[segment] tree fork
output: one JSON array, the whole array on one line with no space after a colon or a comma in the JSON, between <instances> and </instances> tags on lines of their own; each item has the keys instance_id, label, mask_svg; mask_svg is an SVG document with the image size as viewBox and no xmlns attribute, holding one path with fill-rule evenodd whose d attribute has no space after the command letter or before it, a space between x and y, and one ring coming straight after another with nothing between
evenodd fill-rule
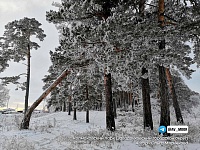
<instances>
[{"instance_id":1,"label":"tree fork","mask_svg":"<svg viewBox=\"0 0 200 150\"><path fill-rule=\"evenodd\" d=\"M54 83L50 85L43 93L32 105L25 114L23 119L21 123L20 129L28 129L29 127L30 119L33 111L43 100L60 82L69 74L70 74L70 71L66 69L67 70L64 70L60 76L53 82Z\"/></svg>"}]
</instances>

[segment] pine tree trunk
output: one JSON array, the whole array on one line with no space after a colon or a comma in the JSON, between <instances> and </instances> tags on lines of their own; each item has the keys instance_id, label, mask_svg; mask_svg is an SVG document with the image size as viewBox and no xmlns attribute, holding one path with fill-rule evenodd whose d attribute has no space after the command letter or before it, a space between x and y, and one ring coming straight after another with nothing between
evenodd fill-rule
<instances>
[{"instance_id":1,"label":"pine tree trunk","mask_svg":"<svg viewBox=\"0 0 200 150\"><path fill-rule=\"evenodd\" d=\"M66 102L64 100L63 105L63 112L66 112Z\"/></svg>"},{"instance_id":2,"label":"pine tree trunk","mask_svg":"<svg viewBox=\"0 0 200 150\"><path fill-rule=\"evenodd\" d=\"M135 105L135 99L133 99L132 102L132 111L135 112L135 108L133 107L135 107L134 103Z\"/></svg>"},{"instance_id":3,"label":"pine tree trunk","mask_svg":"<svg viewBox=\"0 0 200 150\"><path fill-rule=\"evenodd\" d=\"M116 100L113 100L113 109L115 120L117 118L116 105Z\"/></svg>"},{"instance_id":4,"label":"pine tree trunk","mask_svg":"<svg viewBox=\"0 0 200 150\"><path fill-rule=\"evenodd\" d=\"M173 107L174 107L177 120L177 122L181 122L179 123L183 124L183 120L181 112L177 98L177 97L174 86L171 74L169 68L166 68L166 74L170 90L171 96L172 94Z\"/></svg>"},{"instance_id":5,"label":"pine tree trunk","mask_svg":"<svg viewBox=\"0 0 200 150\"><path fill-rule=\"evenodd\" d=\"M64 78L65 77L71 72L67 70L65 70L53 83L54 84L50 84L52 85L48 87L43 93L32 105L28 110L26 114L25 114L23 119L21 123L20 129L28 129L29 127L30 120L32 113L36 107L40 104L45 97L58 85Z\"/></svg>"},{"instance_id":6,"label":"pine tree trunk","mask_svg":"<svg viewBox=\"0 0 200 150\"><path fill-rule=\"evenodd\" d=\"M122 103L123 95L122 91L119 91L120 96L119 99L119 108L122 108Z\"/></svg>"},{"instance_id":7,"label":"pine tree trunk","mask_svg":"<svg viewBox=\"0 0 200 150\"><path fill-rule=\"evenodd\" d=\"M89 123L89 110L87 108L86 113L86 123Z\"/></svg>"},{"instance_id":8,"label":"pine tree trunk","mask_svg":"<svg viewBox=\"0 0 200 150\"><path fill-rule=\"evenodd\" d=\"M102 111L102 100L103 102L102 98L102 94L101 93L100 98L101 100L99 106L100 104L99 108L100 106L100 111Z\"/></svg>"},{"instance_id":9,"label":"pine tree trunk","mask_svg":"<svg viewBox=\"0 0 200 150\"><path fill-rule=\"evenodd\" d=\"M77 120L76 109L76 102L74 102L74 111L73 120Z\"/></svg>"},{"instance_id":10,"label":"pine tree trunk","mask_svg":"<svg viewBox=\"0 0 200 150\"><path fill-rule=\"evenodd\" d=\"M124 111L126 111L126 94L124 90L123 93L123 101L124 107Z\"/></svg>"},{"instance_id":11,"label":"pine tree trunk","mask_svg":"<svg viewBox=\"0 0 200 150\"><path fill-rule=\"evenodd\" d=\"M143 116L144 130L147 127L151 128L152 131L153 129L152 113L151 110L150 95L150 90L149 81L148 77L147 79L141 78L142 87L142 91L143 107ZM146 68L142 68L142 74L143 76L146 72L148 75L148 70Z\"/></svg>"},{"instance_id":12,"label":"pine tree trunk","mask_svg":"<svg viewBox=\"0 0 200 150\"><path fill-rule=\"evenodd\" d=\"M25 115L28 109L28 104L29 94L30 80L30 46L28 43L28 47L27 60L27 74L26 87L25 102L25 111L24 113Z\"/></svg>"},{"instance_id":13,"label":"pine tree trunk","mask_svg":"<svg viewBox=\"0 0 200 150\"><path fill-rule=\"evenodd\" d=\"M89 123L89 97L88 86L86 84L86 99L87 103L86 114L86 123Z\"/></svg>"},{"instance_id":14,"label":"pine tree trunk","mask_svg":"<svg viewBox=\"0 0 200 150\"><path fill-rule=\"evenodd\" d=\"M160 122L160 126L164 126L166 127L170 125L170 117L169 104L168 91L166 79L165 68L163 66L159 66L159 78L160 88L160 92L161 108L161 113ZM168 135L170 134L166 134L164 135Z\"/></svg>"},{"instance_id":15,"label":"pine tree trunk","mask_svg":"<svg viewBox=\"0 0 200 150\"><path fill-rule=\"evenodd\" d=\"M159 66L159 75L160 93L161 107L161 113L160 122L160 126L164 126L166 127L170 125L170 117L169 102L168 91L166 79L165 67L163 66ZM164 28L165 24L164 16L165 6L164 0L159 0L158 5L158 10L159 12L158 19L161 28ZM163 40L161 40L159 44L159 48L160 50L165 49L165 40L163 36ZM164 136L170 136L170 134L168 133L164 133Z\"/></svg>"},{"instance_id":16,"label":"pine tree trunk","mask_svg":"<svg viewBox=\"0 0 200 150\"><path fill-rule=\"evenodd\" d=\"M109 74L105 74L104 77L105 90L106 102L106 128L110 131L115 131L115 123L114 116L113 107L112 92L111 76L110 72Z\"/></svg>"},{"instance_id":17,"label":"pine tree trunk","mask_svg":"<svg viewBox=\"0 0 200 150\"><path fill-rule=\"evenodd\" d=\"M68 109L68 115L71 115L71 111L72 107L71 102L71 95L69 96Z\"/></svg>"}]
</instances>

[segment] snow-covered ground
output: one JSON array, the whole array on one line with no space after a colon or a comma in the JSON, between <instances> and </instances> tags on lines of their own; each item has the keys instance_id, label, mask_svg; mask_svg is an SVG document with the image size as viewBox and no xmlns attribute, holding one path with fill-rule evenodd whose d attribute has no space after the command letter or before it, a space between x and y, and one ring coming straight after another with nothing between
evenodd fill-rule
<instances>
[{"instance_id":1,"label":"snow-covered ground","mask_svg":"<svg viewBox=\"0 0 200 150\"><path fill-rule=\"evenodd\" d=\"M90 111L90 123L85 123L85 112L77 112L77 120L73 120L73 111L71 116L67 112L47 113L41 113L33 114L30 125L30 130L19 130L18 128L23 114L0 114L0 149L3 150L101 150L105 149L120 150L147 150L151 149L162 150L200 150L200 106L196 106L192 108L192 114L184 111L183 114L185 124L189 126L189 134L175 134L171 136L171 139L164 139L158 134L159 120L160 117L159 112L159 107L156 99L152 99L152 106L154 126L154 131L143 130L142 107L137 108L137 112L131 112L117 111L118 117L116 120L116 131L112 133L106 130L105 117L105 111ZM171 125L177 125L173 109L171 107Z\"/></svg>"}]
</instances>

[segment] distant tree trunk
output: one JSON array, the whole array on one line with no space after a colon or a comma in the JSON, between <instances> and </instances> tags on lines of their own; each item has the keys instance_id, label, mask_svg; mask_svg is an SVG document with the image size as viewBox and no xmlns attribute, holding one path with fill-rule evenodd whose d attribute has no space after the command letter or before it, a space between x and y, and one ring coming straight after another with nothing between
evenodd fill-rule
<instances>
[{"instance_id":1,"label":"distant tree trunk","mask_svg":"<svg viewBox=\"0 0 200 150\"><path fill-rule=\"evenodd\" d=\"M66 112L66 102L64 100L63 105L63 112Z\"/></svg>"},{"instance_id":2,"label":"distant tree trunk","mask_svg":"<svg viewBox=\"0 0 200 150\"><path fill-rule=\"evenodd\" d=\"M126 102L128 103L126 103L128 107L130 104L130 96L129 92L126 92L127 97L127 101Z\"/></svg>"},{"instance_id":3,"label":"distant tree trunk","mask_svg":"<svg viewBox=\"0 0 200 150\"><path fill-rule=\"evenodd\" d=\"M119 102L118 107L121 108L122 108L122 97L123 99L122 91L119 91Z\"/></svg>"},{"instance_id":4,"label":"distant tree trunk","mask_svg":"<svg viewBox=\"0 0 200 150\"><path fill-rule=\"evenodd\" d=\"M28 104L29 94L30 80L30 46L28 43L28 47L27 60L27 74L26 87L25 102L25 113L24 113L25 115L28 109Z\"/></svg>"},{"instance_id":5,"label":"distant tree trunk","mask_svg":"<svg viewBox=\"0 0 200 150\"><path fill-rule=\"evenodd\" d=\"M60 76L53 82L54 83L50 85L43 93L32 105L28 110L26 114L25 114L23 119L21 123L20 129L28 129L29 127L30 119L33 111L42 101L59 83L69 74L70 74L70 71L66 70L64 70Z\"/></svg>"},{"instance_id":6,"label":"distant tree trunk","mask_svg":"<svg viewBox=\"0 0 200 150\"><path fill-rule=\"evenodd\" d=\"M104 77L105 90L106 102L106 128L111 131L115 131L115 123L114 116L113 107L112 92L111 76L110 72L109 74L105 74Z\"/></svg>"},{"instance_id":7,"label":"distant tree trunk","mask_svg":"<svg viewBox=\"0 0 200 150\"><path fill-rule=\"evenodd\" d=\"M135 99L133 99L132 102L132 111L135 112L135 108L133 107L135 107L134 102L135 104Z\"/></svg>"},{"instance_id":8,"label":"distant tree trunk","mask_svg":"<svg viewBox=\"0 0 200 150\"><path fill-rule=\"evenodd\" d=\"M166 74L170 90L171 96L172 94L173 107L174 107L177 120L177 122L181 122L179 123L183 124L183 120L181 112L177 98L177 97L174 86L171 74L169 68L166 68Z\"/></svg>"},{"instance_id":9,"label":"distant tree trunk","mask_svg":"<svg viewBox=\"0 0 200 150\"><path fill-rule=\"evenodd\" d=\"M86 123L89 123L89 97L88 86L86 84L86 99L87 103L86 112Z\"/></svg>"},{"instance_id":10,"label":"distant tree trunk","mask_svg":"<svg viewBox=\"0 0 200 150\"><path fill-rule=\"evenodd\" d=\"M71 95L69 96L68 109L68 115L71 115L71 111L72 107L71 102Z\"/></svg>"},{"instance_id":11,"label":"distant tree trunk","mask_svg":"<svg viewBox=\"0 0 200 150\"><path fill-rule=\"evenodd\" d=\"M149 81L148 77L147 79L141 78L142 87L142 91L143 107L143 118L144 128L148 127L152 128L150 129L153 130L152 112L151 111L150 94L150 90ZM142 75L147 74L148 74L148 70L146 68L142 68Z\"/></svg>"},{"instance_id":12,"label":"distant tree trunk","mask_svg":"<svg viewBox=\"0 0 200 150\"><path fill-rule=\"evenodd\" d=\"M126 94L124 90L123 93L123 100L124 104L123 102L124 106L124 111L126 111Z\"/></svg>"},{"instance_id":13,"label":"distant tree trunk","mask_svg":"<svg viewBox=\"0 0 200 150\"><path fill-rule=\"evenodd\" d=\"M102 98L102 94L101 93L100 98L101 100L99 106L100 104L99 108L100 106L100 111L102 111L102 100L103 102Z\"/></svg>"},{"instance_id":14,"label":"distant tree trunk","mask_svg":"<svg viewBox=\"0 0 200 150\"><path fill-rule=\"evenodd\" d=\"M113 100L113 109L115 120L117 117L116 104L116 100Z\"/></svg>"},{"instance_id":15,"label":"distant tree trunk","mask_svg":"<svg viewBox=\"0 0 200 150\"><path fill-rule=\"evenodd\" d=\"M76 109L76 102L74 100L74 111L73 120L77 120Z\"/></svg>"}]
</instances>

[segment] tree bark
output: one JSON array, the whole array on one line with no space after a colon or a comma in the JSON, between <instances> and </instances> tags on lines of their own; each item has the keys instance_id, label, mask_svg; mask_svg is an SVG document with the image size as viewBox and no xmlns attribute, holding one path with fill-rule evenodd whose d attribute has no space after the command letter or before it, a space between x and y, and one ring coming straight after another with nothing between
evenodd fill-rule
<instances>
[{"instance_id":1,"label":"tree bark","mask_svg":"<svg viewBox=\"0 0 200 150\"><path fill-rule=\"evenodd\" d=\"M25 115L28 109L28 104L29 94L30 80L30 46L28 43L28 47L27 60L27 74L26 87L25 102L25 111L24 113Z\"/></svg>"},{"instance_id":2,"label":"tree bark","mask_svg":"<svg viewBox=\"0 0 200 150\"><path fill-rule=\"evenodd\" d=\"M111 76L110 72L109 74L105 74L104 77L105 92L106 100L106 128L110 131L115 131L115 123L114 116L113 107L112 92Z\"/></svg>"},{"instance_id":3,"label":"tree bark","mask_svg":"<svg viewBox=\"0 0 200 150\"><path fill-rule=\"evenodd\" d=\"M146 127L151 128L152 131L153 129L152 113L151 110L150 95L150 90L149 81L148 77L147 79L141 78L142 90L143 107L143 118L144 130ZM142 68L142 75L147 74L148 74L148 70L145 69L147 68Z\"/></svg>"},{"instance_id":4,"label":"tree bark","mask_svg":"<svg viewBox=\"0 0 200 150\"><path fill-rule=\"evenodd\" d=\"M164 126L166 127L170 125L170 116L169 103L168 92L166 79L165 68L163 66L159 66L159 76L160 88L160 92L161 108L160 124L160 126ZM169 136L169 134L165 133L163 134Z\"/></svg>"},{"instance_id":5,"label":"tree bark","mask_svg":"<svg viewBox=\"0 0 200 150\"><path fill-rule=\"evenodd\" d=\"M174 107L177 120L178 123L179 121L182 125L184 123L183 120L181 112L177 98L176 92L174 86L171 74L169 68L166 68L166 74L168 82L169 88L170 88L170 92L172 96L173 106Z\"/></svg>"},{"instance_id":6,"label":"tree bark","mask_svg":"<svg viewBox=\"0 0 200 150\"><path fill-rule=\"evenodd\" d=\"M20 129L28 129L29 127L30 119L33 111L42 101L59 83L69 74L70 74L70 71L66 70L64 71L63 71L61 75L53 82L53 84L48 87L43 93L32 105L28 110L26 114L25 114L23 119L21 123Z\"/></svg>"}]
</instances>

